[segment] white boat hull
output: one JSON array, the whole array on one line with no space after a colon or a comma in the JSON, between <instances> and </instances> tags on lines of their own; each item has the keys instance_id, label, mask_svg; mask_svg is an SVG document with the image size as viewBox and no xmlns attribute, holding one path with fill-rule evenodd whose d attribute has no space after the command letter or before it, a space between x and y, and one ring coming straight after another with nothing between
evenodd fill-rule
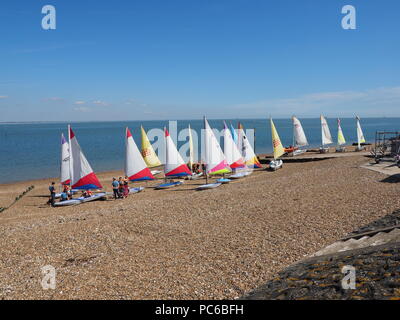
<instances>
[{"instance_id":1,"label":"white boat hull","mask_svg":"<svg viewBox=\"0 0 400 320\"><path fill-rule=\"evenodd\" d=\"M212 184L208 184L202 185L196 188L196 190L202 190L213 189L218 187L221 186L221 183L210 183Z\"/></svg>"}]
</instances>

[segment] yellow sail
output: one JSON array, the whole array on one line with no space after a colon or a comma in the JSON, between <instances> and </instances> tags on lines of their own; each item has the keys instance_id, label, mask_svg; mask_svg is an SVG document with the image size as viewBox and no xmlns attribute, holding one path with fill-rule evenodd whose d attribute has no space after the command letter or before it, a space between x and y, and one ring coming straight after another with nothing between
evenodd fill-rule
<instances>
[{"instance_id":1,"label":"yellow sail","mask_svg":"<svg viewBox=\"0 0 400 320\"><path fill-rule=\"evenodd\" d=\"M342 145L346 144L346 141L344 136L343 133L341 126L341 122L339 118L338 120L338 145Z\"/></svg>"},{"instance_id":2,"label":"yellow sail","mask_svg":"<svg viewBox=\"0 0 400 320\"><path fill-rule=\"evenodd\" d=\"M141 143L141 153L145 162L149 168L154 167L161 166L161 163L154 150L151 144L143 127L142 125L141 128Z\"/></svg>"},{"instance_id":3,"label":"yellow sail","mask_svg":"<svg viewBox=\"0 0 400 320\"><path fill-rule=\"evenodd\" d=\"M274 155L274 159L276 159L282 156L285 152L284 148L279 137L278 133L272 120L273 119L270 119L271 125L272 140Z\"/></svg>"}]
</instances>

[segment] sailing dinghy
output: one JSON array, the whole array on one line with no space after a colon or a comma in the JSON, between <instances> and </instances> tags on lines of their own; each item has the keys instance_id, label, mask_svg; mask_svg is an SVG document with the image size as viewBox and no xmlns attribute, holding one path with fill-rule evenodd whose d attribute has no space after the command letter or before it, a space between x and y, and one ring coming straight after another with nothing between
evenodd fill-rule
<instances>
[{"instance_id":1,"label":"sailing dinghy","mask_svg":"<svg viewBox=\"0 0 400 320\"><path fill-rule=\"evenodd\" d=\"M238 129L238 145L239 151L241 151L242 156L247 167L251 169L262 168L262 166L257 157L244 131L244 126L240 123L239 122Z\"/></svg>"},{"instance_id":2,"label":"sailing dinghy","mask_svg":"<svg viewBox=\"0 0 400 320\"><path fill-rule=\"evenodd\" d=\"M62 202L57 202L53 205L58 207L61 206L66 206L77 205L83 203L99 200L106 200L106 195L108 195L104 192L102 192L93 195L89 197L81 197L69 200L61 201Z\"/></svg>"},{"instance_id":3,"label":"sailing dinghy","mask_svg":"<svg viewBox=\"0 0 400 320\"><path fill-rule=\"evenodd\" d=\"M75 135L70 125L68 125L69 147L69 166L70 184L72 189L86 190L93 189L101 189L102 187L96 175L93 171L90 165L82 151ZM89 197L81 197L69 200L58 202L53 205L58 206L66 206L75 205L83 203L102 199L106 199L106 193L102 192L93 195Z\"/></svg>"},{"instance_id":4,"label":"sailing dinghy","mask_svg":"<svg viewBox=\"0 0 400 320\"><path fill-rule=\"evenodd\" d=\"M273 122L272 118L270 118L271 132L272 138L273 152L274 160L271 161L269 165L270 170L275 171L283 167L283 161L279 158L283 155L285 154L285 150L281 142L280 138Z\"/></svg>"},{"instance_id":5,"label":"sailing dinghy","mask_svg":"<svg viewBox=\"0 0 400 320\"><path fill-rule=\"evenodd\" d=\"M131 181L137 181L154 180L154 177L150 170L147 166L133 138L129 128L126 128L126 134L125 145L126 149L125 156L126 154L125 161L125 174L129 179Z\"/></svg>"},{"instance_id":6,"label":"sailing dinghy","mask_svg":"<svg viewBox=\"0 0 400 320\"><path fill-rule=\"evenodd\" d=\"M361 151L365 149L365 148L361 146L361 144L366 142L363 132L361 128L360 122L360 118L357 116L356 115L357 131L357 146L356 151Z\"/></svg>"},{"instance_id":7,"label":"sailing dinghy","mask_svg":"<svg viewBox=\"0 0 400 320\"><path fill-rule=\"evenodd\" d=\"M231 169L221 148L208 122L204 116L204 159L206 167L206 173L205 171L206 179L206 184L200 186L195 189L198 190L212 189L220 186L222 183L208 183L208 176L218 175L222 175L226 173L230 173Z\"/></svg>"},{"instance_id":8,"label":"sailing dinghy","mask_svg":"<svg viewBox=\"0 0 400 320\"><path fill-rule=\"evenodd\" d=\"M182 157L179 153L167 129L165 128L165 133L166 155L166 161L164 166L164 170L165 178L180 178L188 176L191 176L191 172L188 167L185 163ZM180 185L183 182L177 183L179 182L171 182L156 186L156 189L164 189Z\"/></svg>"},{"instance_id":9,"label":"sailing dinghy","mask_svg":"<svg viewBox=\"0 0 400 320\"><path fill-rule=\"evenodd\" d=\"M324 116L322 114L320 117L321 123L322 143L322 145L320 149L320 153L325 153L329 152L329 147L325 147L325 145L328 145L333 143L332 137L330 131L328 124Z\"/></svg>"},{"instance_id":10,"label":"sailing dinghy","mask_svg":"<svg viewBox=\"0 0 400 320\"><path fill-rule=\"evenodd\" d=\"M341 120L339 119L337 119L338 128L337 145L336 152L345 152L345 147L343 146L347 143L346 142L341 126Z\"/></svg>"},{"instance_id":11,"label":"sailing dinghy","mask_svg":"<svg viewBox=\"0 0 400 320\"><path fill-rule=\"evenodd\" d=\"M76 137L70 126L69 127L69 134L70 156L70 169L71 189L82 189L86 190L91 189L102 189L102 186L93 170L90 165L81 149Z\"/></svg>"},{"instance_id":12,"label":"sailing dinghy","mask_svg":"<svg viewBox=\"0 0 400 320\"><path fill-rule=\"evenodd\" d=\"M226 158L226 160L229 166L234 170L236 169L245 167L245 163L236 143L235 143L230 129L229 129L224 120L224 131L223 129L224 137L224 154Z\"/></svg>"},{"instance_id":13,"label":"sailing dinghy","mask_svg":"<svg viewBox=\"0 0 400 320\"><path fill-rule=\"evenodd\" d=\"M149 168L157 167L162 165L150 142L146 133L142 125L141 128L141 151L143 158L145 162ZM153 173L153 175L155 174L157 173Z\"/></svg>"},{"instance_id":14,"label":"sailing dinghy","mask_svg":"<svg viewBox=\"0 0 400 320\"><path fill-rule=\"evenodd\" d=\"M299 119L293 115L292 119L293 123L293 144L294 148L292 154L293 156L302 154L306 152L308 150L304 149L300 149L298 148L308 146L308 142L301 123Z\"/></svg>"},{"instance_id":15,"label":"sailing dinghy","mask_svg":"<svg viewBox=\"0 0 400 320\"><path fill-rule=\"evenodd\" d=\"M70 158L69 151L69 145L63 134L61 134L61 155L60 176L60 182L62 186L69 185L70 185L70 166L69 162ZM60 198L62 193L60 193L62 192L54 194L56 199ZM71 194L75 194L79 191L75 189L72 189L74 190L70 190Z\"/></svg>"}]
</instances>

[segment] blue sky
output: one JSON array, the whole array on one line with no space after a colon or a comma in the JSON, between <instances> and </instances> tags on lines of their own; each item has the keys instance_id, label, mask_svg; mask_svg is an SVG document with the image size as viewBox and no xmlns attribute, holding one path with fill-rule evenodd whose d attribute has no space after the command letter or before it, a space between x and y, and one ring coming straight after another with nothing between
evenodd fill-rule
<instances>
[{"instance_id":1,"label":"blue sky","mask_svg":"<svg viewBox=\"0 0 400 320\"><path fill-rule=\"evenodd\" d=\"M272 1L268 0L167 0L61 1L3 0L0 5L0 121L118 120L181 119L200 118L204 113L210 118L229 118L287 117L293 114L303 117L317 117L321 112L329 116L353 116L356 112L363 117L376 116L400 116L400 2L396 0L349 0L345 1L289 0ZM57 30L44 31L41 27L41 8L47 4L54 5L57 11ZM342 7L348 4L355 6L357 13L357 30L343 30L341 26Z\"/></svg>"}]
</instances>

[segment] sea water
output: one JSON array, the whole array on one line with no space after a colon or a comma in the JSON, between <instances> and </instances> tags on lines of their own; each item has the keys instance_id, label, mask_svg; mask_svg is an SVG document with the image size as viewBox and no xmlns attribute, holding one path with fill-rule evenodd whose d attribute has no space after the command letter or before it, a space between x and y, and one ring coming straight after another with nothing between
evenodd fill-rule
<instances>
[{"instance_id":1,"label":"sea water","mask_svg":"<svg viewBox=\"0 0 400 320\"><path fill-rule=\"evenodd\" d=\"M67 137L67 123L0 123L0 183L55 177L59 177L60 165L60 136L62 132ZM125 153L125 127L129 127L136 142L140 149L140 124L148 131L155 128L162 129L169 126L168 121L125 121L123 122L87 122L71 123L80 145L95 172L117 170L123 172ZM269 119L247 119L240 121L246 129L254 129L255 135L255 153L267 153L272 151ZM361 123L367 142L374 142L376 131L400 131L400 118L362 118ZM321 130L319 118L311 119L301 119L301 121L311 148L321 146ZM293 142L293 127L290 119L273 119L284 146L290 146ZM349 145L355 142L357 138L355 119L348 119L342 118L341 122L343 133ZM189 124L200 136L200 132L203 127L203 120L177 120L177 131L187 128ZM337 134L337 121L333 118L328 121L333 139L336 140ZM223 120L209 120L210 126L221 131L223 127ZM188 141L175 141L180 149ZM236 129L238 120L227 120L227 124L232 123ZM198 146L198 154L201 149L200 140ZM152 143L162 143L156 139Z\"/></svg>"}]
</instances>

